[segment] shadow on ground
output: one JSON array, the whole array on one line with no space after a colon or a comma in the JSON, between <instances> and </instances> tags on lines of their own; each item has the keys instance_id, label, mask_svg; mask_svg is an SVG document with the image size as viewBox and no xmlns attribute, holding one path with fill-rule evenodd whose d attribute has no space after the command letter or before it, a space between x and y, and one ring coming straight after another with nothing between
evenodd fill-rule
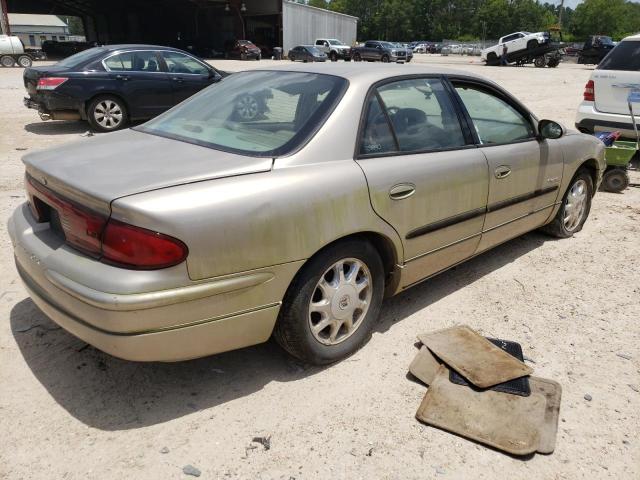
<instances>
[{"instance_id":1,"label":"shadow on ground","mask_svg":"<svg viewBox=\"0 0 640 480\"><path fill-rule=\"evenodd\" d=\"M12 308L10 321L14 337L26 362L35 376L59 404L80 421L92 427L104 430L121 430L134 429L165 422L199 410L209 409L260 390L268 383L295 381L320 372L324 368L303 366L288 356L272 341L257 346L191 361L170 364L156 363L138 363L119 360L90 347L58 327L45 316L40 311L30 299L25 299ZM397 322L481 278L541 246L549 238L538 233L531 233L505 244L417 286L385 302L376 331L385 332ZM473 319L452 319L451 323L458 320L468 322Z\"/></svg>"},{"instance_id":2,"label":"shadow on ground","mask_svg":"<svg viewBox=\"0 0 640 480\"><path fill-rule=\"evenodd\" d=\"M49 121L45 121L30 123L25 125L24 128L27 132L33 133L39 135L58 135L83 134L91 129L88 123L80 121L68 121L53 120Z\"/></svg>"}]
</instances>

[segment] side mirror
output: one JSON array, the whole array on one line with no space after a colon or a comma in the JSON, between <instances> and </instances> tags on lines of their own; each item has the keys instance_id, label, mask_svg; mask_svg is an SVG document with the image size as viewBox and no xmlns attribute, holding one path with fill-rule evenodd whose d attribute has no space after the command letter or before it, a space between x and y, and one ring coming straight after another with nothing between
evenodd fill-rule
<instances>
[{"instance_id":1,"label":"side mirror","mask_svg":"<svg viewBox=\"0 0 640 480\"><path fill-rule=\"evenodd\" d=\"M561 137L564 133L562 126L556 122L549 120L541 120L538 125L538 129L539 135L542 139L557 139Z\"/></svg>"}]
</instances>

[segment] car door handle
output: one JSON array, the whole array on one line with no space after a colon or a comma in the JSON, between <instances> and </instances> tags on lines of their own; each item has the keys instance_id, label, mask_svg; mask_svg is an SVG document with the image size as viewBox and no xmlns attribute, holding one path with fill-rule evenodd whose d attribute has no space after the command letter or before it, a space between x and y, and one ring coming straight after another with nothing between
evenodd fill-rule
<instances>
[{"instance_id":1,"label":"car door handle","mask_svg":"<svg viewBox=\"0 0 640 480\"><path fill-rule=\"evenodd\" d=\"M505 178L509 176L511 172L511 168L509 166L503 165L498 167L494 170L495 178L500 179L501 179Z\"/></svg>"},{"instance_id":2,"label":"car door handle","mask_svg":"<svg viewBox=\"0 0 640 480\"><path fill-rule=\"evenodd\" d=\"M180 83L184 82L183 78L177 77L173 77L172 80L177 82Z\"/></svg>"},{"instance_id":3,"label":"car door handle","mask_svg":"<svg viewBox=\"0 0 640 480\"><path fill-rule=\"evenodd\" d=\"M398 200L405 199L411 196L415 193L415 185L408 183L402 183L393 186L390 190L389 193L390 198L394 200Z\"/></svg>"},{"instance_id":4,"label":"car door handle","mask_svg":"<svg viewBox=\"0 0 640 480\"><path fill-rule=\"evenodd\" d=\"M127 81L131 78L127 75L123 75L120 74L116 75L116 79L126 81Z\"/></svg>"}]
</instances>

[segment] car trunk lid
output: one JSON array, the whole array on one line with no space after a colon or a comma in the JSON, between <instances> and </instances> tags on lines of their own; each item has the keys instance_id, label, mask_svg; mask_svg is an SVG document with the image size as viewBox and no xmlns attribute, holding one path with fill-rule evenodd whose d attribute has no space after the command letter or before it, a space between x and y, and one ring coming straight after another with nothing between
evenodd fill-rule
<instances>
[{"instance_id":1,"label":"car trunk lid","mask_svg":"<svg viewBox=\"0 0 640 480\"><path fill-rule=\"evenodd\" d=\"M29 154L22 158L28 175L54 192L93 211L109 215L110 203L118 198L138 193L189 183L237 175L270 171L272 164L271 158L245 156L220 151L133 130L104 134L44 151Z\"/></svg>"},{"instance_id":2,"label":"car trunk lid","mask_svg":"<svg viewBox=\"0 0 640 480\"><path fill-rule=\"evenodd\" d=\"M39 79L48 76L60 76L62 72L66 72L68 70L64 67L59 67L55 65L49 65L51 66L31 67L25 69L23 73L23 81L25 88L30 96L33 96L37 94L37 84Z\"/></svg>"}]
</instances>

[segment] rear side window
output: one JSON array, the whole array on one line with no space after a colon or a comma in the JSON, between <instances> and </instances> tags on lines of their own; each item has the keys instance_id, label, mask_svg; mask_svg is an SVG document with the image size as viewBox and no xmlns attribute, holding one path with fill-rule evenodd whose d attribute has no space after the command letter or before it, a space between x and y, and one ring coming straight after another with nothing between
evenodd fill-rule
<instances>
[{"instance_id":1,"label":"rear side window","mask_svg":"<svg viewBox=\"0 0 640 480\"><path fill-rule=\"evenodd\" d=\"M597 69L602 70L635 71L640 71L640 41L623 41L616 46L601 62Z\"/></svg>"},{"instance_id":2,"label":"rear side window","mask_svg":"<svg viewBox=\"0 0 640 480\"><path fill-rule=\"evenodd\" d=\"M156 54L152 51L137 51L133 52L127 52L109 57L103 62L110 71L135 71L158 72L161 70L160 69Z\"/></svg>"}]
</instances>

